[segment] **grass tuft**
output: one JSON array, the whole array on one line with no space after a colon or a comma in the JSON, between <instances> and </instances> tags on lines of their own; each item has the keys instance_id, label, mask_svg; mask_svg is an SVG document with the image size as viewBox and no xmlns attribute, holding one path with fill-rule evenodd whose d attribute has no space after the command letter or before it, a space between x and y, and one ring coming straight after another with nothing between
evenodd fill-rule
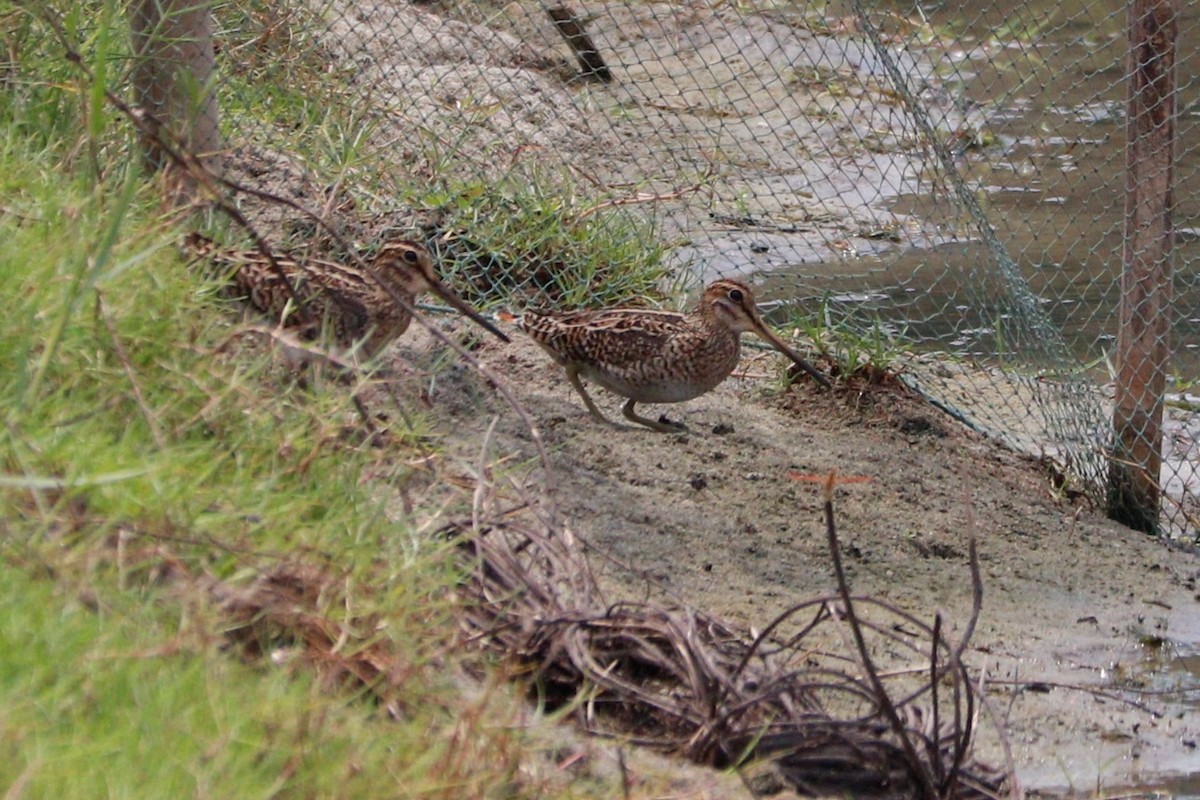
<instances>
[{"instance_id":1,"label":"grass tuft","mask_svg":"<svg viewBox=\"0 0 1200 800\"><path fill-rule=\"evenodd\" d=\"M832 365L831 374L838 381L864 380L870 384L884 383L898 372L905 350L903 331L896 331L894 326L877 318L871 320L869 327L865 329L848 316L835 321L830 303L826 297L814 313L794 316L786 326L810 342L821 358Z\"/></svg>"},{"instance_id":2,"label":"grass tuft","mask_svg":"<svg viewBox=\"0 0 1200 800\"><path fill-rule=\"evenodd\" d=\"M419 208L436 209L440 230L468 232L464 236L449 235L447 243L430 242L441 251L449 274L456 274L471 294L484 301L517 296L525 303L565 308L598 307L664 300L668 271L664 263L665 248L658 242L650 224L620 210L604 209L604 200L573 193L550 169L526 168L510 172L503 180L485 183L483 178L445 178L445 185L412 196L412 204Z\"/></svg>"}]
</instances>

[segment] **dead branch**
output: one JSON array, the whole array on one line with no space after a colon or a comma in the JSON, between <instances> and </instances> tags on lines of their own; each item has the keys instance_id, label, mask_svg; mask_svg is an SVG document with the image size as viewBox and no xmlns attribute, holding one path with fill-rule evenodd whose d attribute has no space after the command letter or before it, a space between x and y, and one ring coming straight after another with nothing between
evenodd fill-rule
<instances>
[{"instance_id":1,"label":"dead branch","mask_svg":"<svg viewBox=\"0 0 1200 800\"><path fill-rule=\"evenodd\" d=\"M912 765L922 765L907 728L901 720L897 711L880 679L867 647L863 631L856 614L841 559L840 544L836 534L836 527L833 512L833 494L836 474L831 472L824 489L824 512L826 521L827 541L845 614L859 654L861 664L868 676L870 685L879 701L882 710ZM925 769L919 769L916 776L920 783L923 797L933 798L938 796L932 779Z\"/></svg>"}]
</instances>

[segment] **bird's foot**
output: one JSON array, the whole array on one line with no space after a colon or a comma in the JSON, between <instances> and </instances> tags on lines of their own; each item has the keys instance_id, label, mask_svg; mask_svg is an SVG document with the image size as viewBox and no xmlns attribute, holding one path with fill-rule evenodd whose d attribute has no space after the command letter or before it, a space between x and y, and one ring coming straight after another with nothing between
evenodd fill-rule
<instances>
[{"instance_id":1,"label":"bird's foot","mask_svg":"<svg viewBox=\"0 0 1200 800\"><path fill-rule=\"evenodd\" d=\"M681 421L675 421L670 419L664 414L658 417L656 429L666 432L689 432L688 426Z\"/></svg>"},{"instance_id":2,"label":"bird's foot","mask_svg":"<svg viewBox=\"0 0 1200 800\"><path fill-rule=\"evenodd\" d=\"M684 423L668 419L665 415L662 415L656 420L635 415L628 418L633 422L639 425L660 432L677 434L686 433L690 430Z\"/></svg>"}]
</instances>

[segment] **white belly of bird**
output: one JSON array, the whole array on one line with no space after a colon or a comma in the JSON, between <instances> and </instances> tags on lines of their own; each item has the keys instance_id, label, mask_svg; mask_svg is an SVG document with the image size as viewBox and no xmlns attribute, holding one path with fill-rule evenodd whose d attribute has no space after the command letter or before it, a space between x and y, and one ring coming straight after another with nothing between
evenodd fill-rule
<instances>
[{"instance_id":1,"label":"white belly of bird","mask_svg":"<svg viewBox=\"0 0 1200 800\"><path fill-rule=\"evenodd\" d=\"M583 377L623 397L630 398L643 403L675 403L690 400L708 392L724 380L728 373L708 376L702 379L672 379L659 376L654 378L636 375L628 376L617 375L583 364L578 371Z\"/></svg>"}]
</instances>

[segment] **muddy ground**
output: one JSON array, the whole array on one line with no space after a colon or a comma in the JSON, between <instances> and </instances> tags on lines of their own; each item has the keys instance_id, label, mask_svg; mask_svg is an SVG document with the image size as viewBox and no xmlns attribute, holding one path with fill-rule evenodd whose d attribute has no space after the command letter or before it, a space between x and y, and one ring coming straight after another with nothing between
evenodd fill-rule
<instances>
[{"instance_id":1,"label":"muddy ground","mask_svg":"<svg viewBox=\"0 0 1200 800\"><path fill-rule=\"evenodd\" d=\"M558 512L580 538L612 558L594 562L611 598L666 596L744 625L759 627L799 599L833 591L817 484L792 478L837 472L857 479L837 489L837 518L854 588L930 619L938 609L960 631L971 605L966 543L972 530L978 540L985 590L983 615L968 653L970 664L989 676L988 690L1025 786L1049 788L1146 785L1162 774L1197 772L1200 712L1159 693L1134 697L1100 690L1135 683L1157 691L1193 681L1200 642L1200 558L1114 525L1084 501L1059 493L1043 466L982 437L899 387L845 386L824 392L805 382L783 391L773 356L746 357L738 374L709 395L668 411L690 427L682 436L599 424L589 417L559 371L535 346L517 336L513 344L483 343L476 356L512 388L548 444ZM699 252L684 244L677 256L706 274L765 271L785 263L872 251L878 222L898 220L877 205L908 181L895 155L914 132L901 113L853 75L873 68L865 48L765 17L715 18L708 4L600 4L591 31L612 58L617 82L603 91L563 82L573 63L543 19L532 32L511 24L512 35L375 0L338 0L325 43L331 59L352 59L374 102L395 105L394 125L374 134L397 156L397 174L422 167L412 150L432 135L452 140L461 156L449 169L482 170L511 163L495 154L520 150L523 158L565 158L603 174L653 181L665 147L683 171L718 163L730 197L749 201L754 231L728 225ZM491 456L520 472L536 459L529 429L490 386L466 366L437 357L444 349L415 327L391 353L398 397L429 397L426 412L449 462L474 463L492 418ZM769 77L786 68L796 79L713 109L707 68L728 64ZM978 749L983 760L1003 763L1002 738L985 720ZM665 229L694 230L704 222L702 206L668 213ZM745 116L742 156L725 154L731 109ZM597 110L613 105L624 113L624 131L595 125ZM597 401L617 420L619 402L597 389ZM874 150L851 146L862 130L875 131ZM462 108L486 108L464 127ZM797 119L811 120L811 129L795 140ZM830 74L844 79L844 89L830 93ZM727 785L704 796L735 796Z\"/></svg>"},{"instance_id":2,"label":"muddy ground","mask_svg":"<svg viewBox=\"0 0 1200 800\"><path fill-rule=\"evenodd\" d=\"M536 346L518 336L512 344L486 342L475 355L509 385L544 436L557 486L553 502L570 529L601 554L591 559L611 599L667 598L757 629L798 600L836 590L825 541L819 485L792 477L838 473L856 480L837 489L836 517L853 587L930 620L940 610L954 632L966 622L972 598L966 547L972 529L977 539L985 589L983 614L968 653L971 666L985 673L1021 778L1027 787L1090 789L1138 784L1157 774L1195 770L1200 713L1166 696L1123 694L1116 687L1169 688L1183 683L1200 643L1200 556L1165 547L1108 520L1084 501L1057 493L1046 468L976 434L900 387L844 386L825 392L808 381L781 391L775 356L751 353L734 377L707 396L679 406L646 407L686 423L690 431L677 435L595 422L560 373ZM473 464L493 416L499 419L490 441L494 461L515 465L537 461L529 431L508 405L468 366L435 367L438 346L421 330L408 336L394 354L401 386L415 393L432 387L428 412L447 455ZM985 762L1004 763L996 726L983 721L978 752ZM597 403L619 420L619 401L597 388Z\"/></svg>"}]
</instances>

